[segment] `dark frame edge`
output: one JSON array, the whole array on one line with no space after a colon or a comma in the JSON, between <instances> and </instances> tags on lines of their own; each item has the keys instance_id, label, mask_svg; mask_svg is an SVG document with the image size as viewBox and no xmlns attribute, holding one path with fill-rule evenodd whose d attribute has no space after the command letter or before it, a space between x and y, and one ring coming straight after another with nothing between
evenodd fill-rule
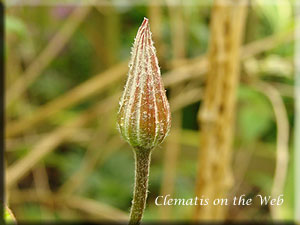
<instances>
[{"instance_id":1,"label":"dark frame edge","mask_svg":"<svg viewBox=\"0 0 300 225\"><path fill-rule=\"evenodd\" d=\"M0 176L1 182L0 188L1 208L1 213L0 217L2 223L0 224L5 224L4 217L4 202L5 204L4 191L5 187L4 182L4 131L5 133L4 124L4 81L5 83L4 74L4 35L5 37L4 30L4 4L1 0L0 5L0 55L1 53L0 60L0 89L1 93L0 102L0 125L1 129L0 134L1 135L0 140L1 155L0 160Z\"/></svg>"}]
</instances>

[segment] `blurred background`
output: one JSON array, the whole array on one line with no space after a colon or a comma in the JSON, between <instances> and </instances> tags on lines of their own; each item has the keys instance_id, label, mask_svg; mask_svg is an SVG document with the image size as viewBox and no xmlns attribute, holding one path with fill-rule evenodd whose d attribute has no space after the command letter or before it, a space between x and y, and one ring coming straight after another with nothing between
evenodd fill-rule
<instances>
[{"instance_id":1,"label":"blurred background","mask_svg":"<svg viewBox=\"0 0 300 225\"><path fill-rule=\"evenodd\" d=\"M293 1L286 0L276 4L265 4L259 1L252 1L244 6L241 18L235 17L230 25L232 34L217 36L219 27L214 21L218 21L220 10L214 10L213 1L200 4L194 0L184 4L180 1L167 1L160 5L156 0L146 4L120 4L108 1L83 6L61 5L42 6L8 5L5 10L6 130L5 162L6 166L6 201L17 220L29 222L52 221L107 220L118 221L127 219L131 203L134 178L134 158L130 146L122 140L116 128L116 116L119 99L125 83L131 48L137 31L144 17L148 18L172 112L172 130L164 143L153 152L149 184L149 193L144 217L145 221L162 220L175 221L193 219L195 212L195 206L155 206L156 196L169 194L174 198L195 198L197 191L197 181L204 158L198 157L202 150L203 137L198 112L203 105L206 87L209 81L204 78L214 70L207 63L213 61L214 40L231 37L238 31L241 41L235 48L241 54L229 64L241 71L235 75L238 84L232 94L236 100L235 115L231 122L233 129L228 159L230 168L225 175L231 177L232 183L226 194L230 198L244 194L250 199L259 194L267 196L280 193L284 194L284 203L274 215L270 206L261 206L257 200L250 206L227 206L222 218L226 220L269 220L273 219L292 220L294 209L293 137L294 131L294 28ZM215 155L216 161L222 161L223 157Z\"/></svg>"}]
</instances>

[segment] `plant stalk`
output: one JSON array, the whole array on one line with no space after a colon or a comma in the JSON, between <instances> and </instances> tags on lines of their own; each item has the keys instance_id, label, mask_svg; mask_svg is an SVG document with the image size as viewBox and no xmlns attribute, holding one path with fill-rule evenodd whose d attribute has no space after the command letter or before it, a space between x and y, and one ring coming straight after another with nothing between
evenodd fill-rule
<instances>
[{"instance_id":1,"label":"plant stalk","mask_svg":"<svg viewBox=\"0 0 300 225\"><path fill-rule=\"evenodd\" d=\"M130 219L129 224L131 225L135 225L140 224L146 204L147 195L148 187L148 181L150 165L151 155L151 150L147 149L134 149L135 161L135 181L133 198L132 205L130 213Z\"/></svg>"}]
</instances>

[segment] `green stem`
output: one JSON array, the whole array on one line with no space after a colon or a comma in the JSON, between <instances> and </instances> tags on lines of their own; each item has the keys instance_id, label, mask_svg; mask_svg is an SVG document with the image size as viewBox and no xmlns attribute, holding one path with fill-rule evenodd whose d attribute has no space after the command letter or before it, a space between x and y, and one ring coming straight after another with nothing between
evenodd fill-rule
<instances>
[{"instance_id":1,"label":"green stem","mask_svg":"<svg viewBox=\"0 0 300 225\"><path fill-rule=\"evenodd\" d=\"M148 179L150 166L151 154L151 150L140 149L136 149L134 150L135 158L135 181L133 198L132 205L130 213L130 219L129 224L131 225L135 225L140 224L146 204L148 185Z\"/></svg>"}]
</instances>

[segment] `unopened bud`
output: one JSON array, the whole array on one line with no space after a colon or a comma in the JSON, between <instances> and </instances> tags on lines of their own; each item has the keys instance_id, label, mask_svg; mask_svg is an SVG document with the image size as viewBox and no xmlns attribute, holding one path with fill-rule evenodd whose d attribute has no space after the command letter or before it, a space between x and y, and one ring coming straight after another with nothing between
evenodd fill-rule
<instances>
[{"instance_id":1,"label":"unopened bud","mask_svg":"<svg viewBox=\"0 0 300 225\"><path fill-rule=\"evenodd\" d=\"M162 142L169 132L171 124L171 118L169 106L161 76L160 70L156 53L151 36L148 19L144 18L143 22L139 29L132 49L130 62L128 76L124 91L120 101L120 107L118 113L118 120L117 122L119 130L124 139L133 147L137 149L152 149Z\"/></svg>"}]
</instances>

